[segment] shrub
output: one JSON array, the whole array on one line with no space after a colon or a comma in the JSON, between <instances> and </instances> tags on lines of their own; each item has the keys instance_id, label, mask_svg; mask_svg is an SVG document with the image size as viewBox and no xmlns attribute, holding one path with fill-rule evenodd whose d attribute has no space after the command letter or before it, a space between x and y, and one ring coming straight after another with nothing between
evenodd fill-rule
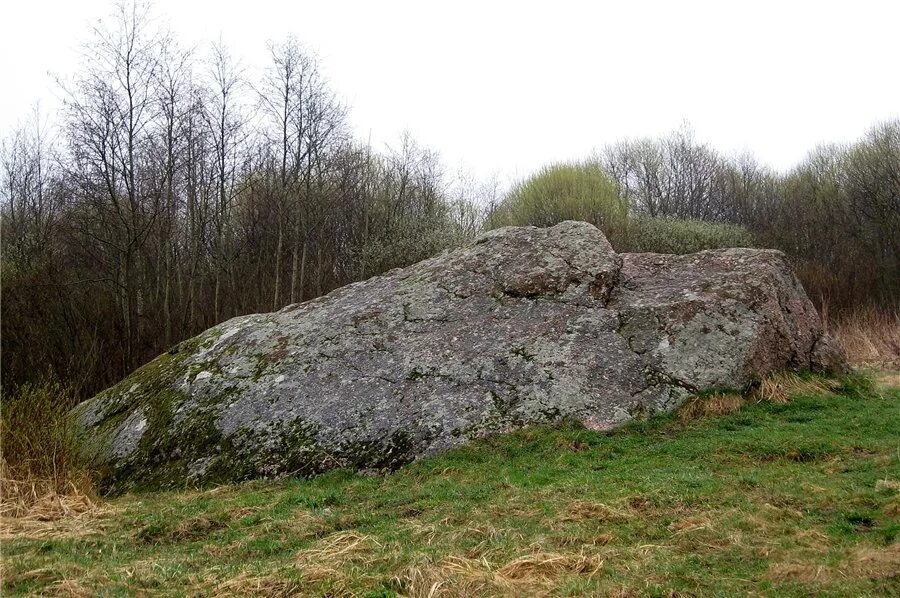
<instances>
[{"instance_id":1,"label":"shrub","mask_svg":"<svg viewBox=\"0 0 900 598\"><path fill-rule=\"evenodd\" d=\"M35 504L51 502L66 510L59 498L63 496L93 496L93 485L90 473L81 457L75 432L67 414L74 401L71 393L56 382L45 381L39 384L25 384L3 397L0 407L0 494L2 498L1 513L15 516L27 514ZM47 502L48 496L56 499Z\"/></svg>"},{"instance_id":2,"label":"shrub","mask_svg":"<svg viewBox=\"0 0 900 598\"><path fill-rule=\"evenodd\" d=\"M516 185L488 218L487 228L511 225L521 226L530 225L542 227L551 226L565 220L577 220L590 222L602 230L612 242L619 237L627 218L627 204L618 195L614 184L598 164L589 162L560 164L546 167L537 174Z\"/></svg>"},{"instance_id":3,"label":"shrub","mask_svg":"<svg viewBox=\"0 0 900 598\"><path fill-rule=\"evenodd\" d=\"M592 162L562 164L546 167L537 174L515 185L486 221L486 229L511 225L548 227L565 220L577 220L590 222L600 228L618 251L672 253L681 254L716 248L755 246L754 237L748 230L740 226L699 221L641 217L629 217L627 201L618 194L615 185L600 165Z\"/></svg>"},{"instance_id":4,"label":"shrub","mask_svg":"<svg viewBox=\"0 0 900 598\"><path fill-rule=\"evenodd\" d=\"M751 247L755 245L753 235L746 229L740 226L689 220L682 220L641 217L637 217L629 220L624 241L616 245L618 251L686 254L708 249L731 247Z\"/></svg>"}]
</instances>

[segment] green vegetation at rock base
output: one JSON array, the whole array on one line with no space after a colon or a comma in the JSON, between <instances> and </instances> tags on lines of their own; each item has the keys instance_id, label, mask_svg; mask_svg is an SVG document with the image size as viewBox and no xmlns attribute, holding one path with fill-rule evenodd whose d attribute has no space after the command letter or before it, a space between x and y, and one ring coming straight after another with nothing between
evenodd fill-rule
<instances>
[{"instance_id":1,"label":"green vegetation at rock base","mask_svg":"<svg viewBox=\"0 0 900 598\"><path fill-rule=\"evenodd\" d=\"M574 427L533 429L492 437L433 459L420 461L385 477L362 477L338 470L308 481L254 482L210 489L131 494L108 501L95 513L53 523L13 520L4 530L4 595L67 589L118 595L152 592L169 594L360 595L486 595L505 594L741 595L751 591L771 595L888 595L900 589L900 459L900 390L850 378L828 392L805 393L787 402L756 402L719 417L658 416L614 432L600 433Z\"/></svg>"}]
</instances>

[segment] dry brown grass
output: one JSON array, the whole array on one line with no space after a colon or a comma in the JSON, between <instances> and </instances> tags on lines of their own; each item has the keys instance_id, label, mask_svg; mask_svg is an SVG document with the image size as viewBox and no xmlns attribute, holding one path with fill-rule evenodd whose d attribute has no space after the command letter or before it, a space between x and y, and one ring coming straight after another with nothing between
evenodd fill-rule
<instances>
[{"instance_id":1,"label":"dry brown grass","mask_svg":"<svg viewBox=\"0 0 900 598\"><path fill-rule=\"evenodd\" d=\"M880 369L870 373L876 385L889 388L900 388L900 370L891 371ZM900 368L900 364L894 364L896 365L891 367L896 367Z\"/></svg>"},{"instance_id":2,"label":"dry brown grass","mask_svg":"<svg viewBox=\"0 0 900 598\"><path fill-rule=\"evenodd\" d=\"M584 553L566 554L543 552L533 552L516 558L500 566L496 566L483 557L479 559L450 556L437 563L428 562L409 568L404 575L395 579L395 583L403 589L403 595L413 598L460 597L489 595L497 596L545 595L564 578L576 576L589 581L600 573L604 565L604 560L598 556Z\"/></svg>"},{"instance_id":3,"label":"dry brown grass","mask_svg":"<svg viewBox=\"0 0 900 598\"><path fill-rule=\"evenodd\" d=\"M767 573L768 578L778 582L790 581L811 584L818 582L823 583L837 578L876 579L900 579L900 543L895 543L889 546L875 547L865 546L856 548L837 566L816 565L806 562L776 562L771 565Z\"/></svg>"},{"instance_id":4,"label":"dry brown grass","mask_svg":"<svg viewBox=\"0 0 900 598\"><path fill-rule=\"evenodd\" d=\"M681 421L689 421L699 419L710 416L717 416L726 415L735 412L745 405L745 399L740 394L734 393L716 393L701 397L694 397L685 402L678 412L678 416Z\"/></svg>"},{"instance_id":5,"label":"dry brown grass","mask_svg":"<svg viewBox=\"0 0 900 598\"><path fill-rule=\"evenodd\" d=\"M486 559L480 560L454 556L450 556L437 563L427 562L410 568L403 574L394 579L394 584L403 589L403 595L412 598L423 598L494 595L516 595L514 591L501 587L494 579L490 565Z\"/></svg>"},{"instance_id":6,"label":"dry brown grass","mask_svg":"<svg viewBox=\"0 0 900 598\"><path fill-rule=\"evenodd\" d=\"M607 533L585 530L579 532L562 534L550 537L550 540L555 546L567 548L576 547L594 547L607 546L615 541L616 537L611 534Z\"/></svg>"},{"instance_id":7,"label":"dry brown grass","mask_svg":"<svg viewBox=\"0 0 900 598\"><path fill-rule=\"evenodd\" d=\"M832 568L821 565L815 565L803 562L782 562L780 563L773 563L769 568L767 576L770 579L777 582L801 582L805 584L810 584L817 581L824 581L831 578L834 574Z\"/></svg>"},{"instance_id":8,"label":"dry brown grass","mask_svg":"<svg viewBox=\"0 0 900 598\"><path fill-rule=\"evenodd\" d=\"M532 583L539 582L546 584L565 576L574 574L585 575L590 580L600 571L604 563L602 559L582 553L575 555L540 552L523 556L513 560L498 569L497 573L499 577L511 580L527 580Z\"/></svg>"},{"instance_id":9,"label":"dry brown grass","mask_svg":"<svg viewBox=\"0 0 900 598\"><path fill-rule=\"evenodd\" d=\"M712 417L727 415L739 411L748 403L770 402L781 404L788 403L796 397L806 395L833 396L841 390L843 382L836 378L814 377L802 376L794 372L779 372L762 379L754 390L744 395L733 392L718 392L690 398L680 407L677 413L678 420L685 423ZM801 452L791 452L783 455L789 459L801 461L807 460L809 456Z\"/></svg>"},{"instance_id":10,"label":"dry brown grass","mask_svg":"<svg viewBox=\"0 0 900 598\"><path fill-rule=\"evenodd\" d=\"M10 578L2 577L4 582L17 583L40 581L46 584L40 592L41 596L87 597L96 595L96 592L86 587L82 581L85 572L83 567L69 566L62 569L48 567L26 571L15 574Z\"/></svg>"},{"instance_id":11,"label":"dry brown grass","mask_svg":"<svg viewBox=\"0 0 900 598\"><path fill-rule=\"evenodd\" d=\"M71 393L52 381L36 385L24 385L14 392L5 394L0 409L0 515L3 519L20 517L35 521L46 521L80 514L93 510L96 505L96 494L91 473L80 456L78 444L67 413L73 402Z\"/></svg>"},{"instance_id":12,"label":"dry brown grass","mask_svg":"<svg viewBox=\"0 0 900 598\"><path fill-rule=\"evenodd\" d=\"M186 519L165 534L164 539L171 542L179 542L192 541L203 538L217 531L228 527L228 523L221 520L203 515L191 517Z\"/></svg>"},{"instance_id":13,"label":"dry brown grass","mask_svg":"<svg viewBox=\"0 0 900 598\"><path fill-rule=\"evenodd\" d=\"M339 532L321 539L314 548L304 550L298 553L295 559L295 567L301 572L303 579L309 582L336 581L349 575L364 575L363 570L372 570L379 559L382 546L371 536L350 532Z\"/></svg>"},{"instance_id":14,"label":"dry brown grass","mask_svg":"<svg viewBox=\"0 0 900 598\"><path fill-rule=\"evenodd\" d=\"M0 462L0 541L18 538L45 539L72 537L81 537L101 531L102 518L115 510L98 500L89 477L79 482L70 480L70 485L59 490L58 480L47 479L14 480L7 476L5 464Z\"/></svg>"},{"instance_id":15,"label":"dry brown grass","mask_svg":"<svg viewBox=\"0 0 900 598\"><path fill-rule=\"evenodd\" d=\"M626 509L615 508L601 503L578 500L571 503L563 514L559 517L559 521L563 522L582 521L588 520L597 522L614 523L626 521L635 516Z\"/></svg>"},{"instance_id":16,"label":"dry brown grass","mask_svg":"<svg viewBox=\"0 0 900 598\"><path fill-rule=\"evenodd\" d=\"M273 567L268 571L242 571L238 574L225 580L217 577L214 570L209 570L191 581L191 595L224 597L229 596L290 596L321 595L321 584L327 584L328 590L324 595L334 597L355 595L349 588L351 580L370 579L374 582L374 574L370 573L380 561L383 546L372 537L354 532L340 532L321 538L313 547L298 552L291 562ZM228 553L240 548L238 542L225 548Z\"/></svg>"},{"instance_id":17,"label":"dry brown grass","mask_svg":"<svg viewBox=\"0 0 900 598\"><path fill-rule=\"evenodd\" d=\"M76 477L68 473L65 486L59 479L49 478L14 479L8 475L5 463L0 458L0 540L18 537L49 538L88 534L94 530L88 523L110 510L99 502L90 476Z\"/></svg>"},{"instance_id":18,"label":"dry brown grass","mask_svg":"<svg viewBox=\"0 0 900 598\"><path fill-rule=\"evenodd\" d=\"M4 396L0 423L0 540L17 538L49 539L67 537L79 537L96 532L103 516L112 509L99 503L91 474L82 464L74 436L65 418L68 394L56 384L49 383L39 386L24 386L11 396ZM69 584L59 590L64 593L74 587Z\"/></svg>"},{"instance_id":19,"label":"dry brown grass","mask_svg":"<svg viewBox=\"0 0 900 598\"><path fill-rule=\"evenodd\" d=\"M726 415L739 411L749 402L768 401L776 403L788 403L794 396L805 395L831 395L840 387L840 381L824 378L810 378L801 376L793 372L779 372L762 379L757 388L746 397L734 392L717 392L688 399L678 410L678 420L685 422Z\"/></svg>"},{"instance_id":20,"label":"dry brown grass","mask_svg":"<svg viewBox=\"0 0 900 598\"><path fill-rule=\"evenodd\" d=\"M73 598L89 597L97 595L94 591L85 587L77 578L65 578L57 581L50 585L43 593L44 595L55 596L63 596Z\"/></svg>"},{"instance_id":21,"label":"dry brown grass","mask_svg":"<svg viewBox=\"0 0 900 598\"><path fill-rule=\"evenodd\" d=\"M828 395L833 393L839 385L838 381L820 378L804 378L792 372L782 372L767 377L762 380L753 394L753 399L781 403L788 403L792 397L800 395Z\"/></svg>"},{"instance_id":22,"label":"dry brown grass","mask_svg":"<svg viewBox=\"0 0 900 598\"><path fill-rule=\"evenodd\" d=\"M900 582L900 541L886 547L865 547L857 548L850 557L848 568L854 575L869 578L883 578L888 577L895 578Z\"/></svg>"},{"instance_id":23,"label":"dry brown grass","mask_svg":"<svg viewBox=\"0 0 900 598\"><path fill-rule=\"evenodd\" d=\"M666 528L675 535L689 533L700 530L713 528L714 524L711 517L703 515L694 515L675 520Z\"/></svg>"},{"instance_id":24,"label":"dry brown grass","mask_svg":"<svg viewBox=\"0 0 900 598\"><path fill-rule=\"evenodd\" d=\"M858 310L827 323L827 328L840 342L844 348L851 363L857 366L874 366L897 370L900 366L900 310L893 311L874 308Z\"/></svg>"},{"instance_id":25,"label":"dry brown grass","mask_svg":"<svg viewBox=\"0 0 900 598\"><path fill-rule=\"evenodd\" d=\"M900 492L900 481L885 479L877 480L875 488L878 491L890 490L896 492Z\"/></svg>"},{"instance_id":26,"label":"dry brown grass","mask_svg":"<svg viewBox=\"0 0 900 598\"><path fill-rule=\"evenodd\" d=\"M193 595L199 596L203 595L215 597L215 598L237 596L262 596L278 598L302 595L302 587L296 581L284 578L275 574L267 575L253 575L247 572L243 572L233 578L216 584L210 588L203 586L204 590Z\"/></svg>"},{"instance_id":27,"label":"dry brown grass","mask_svg":"<svg viewBox=\"0 0 900 598\"><path fill-rule=\"evenodd\" d=\"M69 479L66 484L60 484L59 480L38 478L24 479L14 479L7 474L8 469L0 459L0 517L7 518L23 517L47 521L80 514L95 509L97 502L91 478L87 476L83 479Z\"/></svg>"},{"instance_id":28,"label":"dry brown grass","mask_svg":"<svg viewBox=\"0 0 900 598\"><path fill-rule=\"evenodd\" d=\"M77 538L101 533L114 523L110 523L110 516L120 510L105 503L95 502L82 495L58 495L53 497L45 496L42 501L33 505L27 513L14 516L0 516L0 542L16 539L48 540L52 539Z\"/></svg>"}]
</instances>

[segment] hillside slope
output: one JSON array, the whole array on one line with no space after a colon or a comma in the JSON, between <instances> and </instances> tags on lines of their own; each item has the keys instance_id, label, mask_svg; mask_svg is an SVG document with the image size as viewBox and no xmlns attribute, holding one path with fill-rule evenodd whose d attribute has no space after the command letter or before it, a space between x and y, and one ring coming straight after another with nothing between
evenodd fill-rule
<instances>
[{"instance_id":1,"label":"hillside slope","mask_svg":"<svg viewBox=\"0 0 900 598\"><path fill-rule=\"evenodd\" d=\"M794 398L788 402L749 400L741 410L717 416L708 413L733 410L742 399L718 394L688 405L679 415L657 418L607 433L571 428L538 428L492 437L383 477L361 477L337 470L310 481L255 482L212 489L125 495L104 504L93 513L54 522L6 520L3 527L3 594L54 592L72 594L259 595L619 595L827 595L882 596L900 591L900 452L900 389L873 385L860 380L793 382Z\"/></svg>"}]
</instances>

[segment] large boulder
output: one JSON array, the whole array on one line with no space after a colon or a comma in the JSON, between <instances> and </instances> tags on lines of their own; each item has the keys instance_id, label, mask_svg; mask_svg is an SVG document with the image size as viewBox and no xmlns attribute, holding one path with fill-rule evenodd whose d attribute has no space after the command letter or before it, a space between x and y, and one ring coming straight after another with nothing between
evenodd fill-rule
<instances>
[{"instance_id":1,"label":"large boulder","mask_svg":"<svg viewBox=\"0 0 900 598\"><path fill-rule=\"evenodd\" d=\"M464 247L276 312L233 318L176 347L74 410L88 448L112 488L155 487L284 475L312 475L331 468L389 469L490 433L567 419L601 431L653 413L672 410L693 393L715 387L742 388L779 369L845 369L844 357L824 333L818 315L779 251L747 249L711 250L692 255L616 254L601 232L587 223L565 222L551 228L503 228L486 233Z\"/></svg>"}]
</instances>

